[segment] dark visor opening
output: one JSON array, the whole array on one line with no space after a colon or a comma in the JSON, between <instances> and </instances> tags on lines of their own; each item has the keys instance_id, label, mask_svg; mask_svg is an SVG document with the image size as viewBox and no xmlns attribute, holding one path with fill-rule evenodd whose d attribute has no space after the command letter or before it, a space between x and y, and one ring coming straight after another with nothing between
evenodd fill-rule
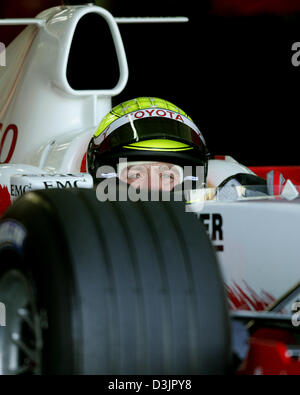
<instances>
[{"instance_id":1,"label":"dark visor opening","mask_svg":"<svg viewBox=\"0 0 300 395\"><path fill-rule=\"evenodd\" d=\"M139 141L155 139L166 139L179 141L197 149L205 155L206 153L206 148L197 132L187 125L178 121L158 117L156 118L146 118L133 121L134 129L130 123L123 125L106 137L99 147L99 154L113 150L114 148L126 146L135 142Z\"/></svg>"}]
</instances>

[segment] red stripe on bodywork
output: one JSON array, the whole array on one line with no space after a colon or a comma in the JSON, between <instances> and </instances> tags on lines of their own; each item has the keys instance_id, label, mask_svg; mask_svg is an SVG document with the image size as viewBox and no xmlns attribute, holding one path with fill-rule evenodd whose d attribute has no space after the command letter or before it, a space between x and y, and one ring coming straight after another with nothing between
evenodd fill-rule
<instances>
[{"instance_id":1,"label":"red stripe on bodywork","mask_svg":"<svg viewBox=\"0 0 300 395\"><path fill-rule=\"evenodd\" d=\"M281 193L281 186L280 184L281 172L275 170L273 174L274 174L273 183L274 191L274 195L280 195Z\"/></svg>"},{"instance_id":2,"label":"red stripe on bodywork","mask_svg":"<svg viewBox=\"0 0 300 395\"><path fill-rule=\"evenodd\" d=\"M215 155L214 158L216 160L226 160L226 156L222 155Z\"/></svg>"},{"instance_id":3,"label":"red stripe on bodywork","mask_svg":"<svg viewBox=\"0 0 300 395\"><path fill-rule=\"evenodd\" d=\"M6 186L2 187L0 184L0 217L2 216L5 211L11 204L10 195L7 187Z\"/></svg>"},{"instance_id":4,"label":"red stripe on bodywork","mask_svg":"<svg viewBox=\"0 0 300 395\"><path fill-rule=\"evenodd\" d=\"M300 166L251 166L250 169L251 170L258 176L262 178L266 179L267 175L268 172L272 171L276 172L281 173L286 181L289 179L296 187L299 193L300 193Z\"/></svg>"},{"instance_id":5,"label":"red stripe on bodywork","mask_svg":"<svg viewBox=\"0 0 300 395\"><path fill-rule=\"evenodd\" d=\"M285 180L290 179L294 184L299 185L300 185L300 166L251 166L250 169L251 170L257 175L265 179L266 179L267 173L273 170L283 174L283 176Z\"/></svg>"},{"instance_id":6,"label":"red stripe on bodywork","mask_svg":"<svg viewBox=\"0 0 300 395\"><path fill-rule=\"evenodd\" d=\"M84 173L88 172L87 171L86 160L87 154L85 153L82 160L81 165L80 171Z\"/></svg>"},{"instance_id":7,"label":"red stripe on bodywork","mask_svg":"<svg viewBox=\"0 0 300 395\"><path fill-rule=\"evenodd\" d=\"M274 297L268 293L262 290L260 293L260 295L251 288L247 283L248 282L243 281L243 288L235 282L231 286L225 285L229 300L230 304L230 310L250 310L263 311L271 304L275 301Z\"/></svg>"}]
</instances>

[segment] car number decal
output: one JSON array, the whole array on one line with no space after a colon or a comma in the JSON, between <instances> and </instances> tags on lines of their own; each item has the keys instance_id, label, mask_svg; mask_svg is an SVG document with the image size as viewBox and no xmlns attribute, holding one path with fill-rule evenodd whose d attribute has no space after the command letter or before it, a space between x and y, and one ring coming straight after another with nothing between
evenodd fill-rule
<instances>
[{"instance_id":1,"label":"car number decal","mask_svg":"<svg viewBox=\"0 0 300 395\"><path fill-rule=\"evenodd\" d=\"M1 139L0 146L0 164L4 164L9 163L13 155L16 146L18 135L18 128L15 124L10 124L5 130ZM6 148L5 152L7 152L6 159L2 158L2 155L4 151L5 143L7 139L7 138L12 132L12 137L9 149ZM0 131L1 131L3 127L3 123L0 123Z\"/></svg>"}]
</instances>

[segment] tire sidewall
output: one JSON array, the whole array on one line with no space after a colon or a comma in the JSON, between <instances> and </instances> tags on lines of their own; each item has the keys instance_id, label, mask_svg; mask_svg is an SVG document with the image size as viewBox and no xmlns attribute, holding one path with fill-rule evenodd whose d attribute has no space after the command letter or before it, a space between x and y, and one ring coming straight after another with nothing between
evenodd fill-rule
<instances>
[{"instance_id":1,"label":"tire sidewall","mask_svg":"<svg viewBox=\"0 0 300 395\"><path fill-rule=\"evenodd\" d=\"M14 210L12 219L9 210L0 222L0 229L10 224L15 231L0 238L0 280L9 270L16 270L22 273L27 280L31 290L34 303L40 321L43 345L42 352L42 374L75 374L80 371L79 351L80 339L78 333L80 326L80 320L76 306L73 276L68 254L60 226L55 220L55 215L41 206L30 207L30 203L20 215L18 209ZM8 254L17 258L5 259ZM40 231L41 225L44 229L42 236ZM23 238L20 242L20 233L23 233Z\"/></svg>"}]
</instances>

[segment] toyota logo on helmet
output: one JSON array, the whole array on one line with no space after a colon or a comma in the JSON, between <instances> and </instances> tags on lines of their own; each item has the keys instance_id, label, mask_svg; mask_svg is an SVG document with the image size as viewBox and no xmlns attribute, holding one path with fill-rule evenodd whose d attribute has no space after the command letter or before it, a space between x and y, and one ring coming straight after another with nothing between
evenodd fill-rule
<instances>
[{"instance_id":1,"label":"toyota logo on helmet","mask_svg":"<svg viewBox=\"0 0 300 395\"><path fill-rule=\"evenodd\" d=\"M183 166L204 166L204 173L206 178L208 158L209 155L203 135L189 116L174 104L162 99L150 97L141 97L121 103L115 107L103 118L88 147L87 158L88 169L95 179L98 167L105 165L115 166L121 158L125 158L129 161L157 161L168 162Z\"/></svg>"}]
</instances>

